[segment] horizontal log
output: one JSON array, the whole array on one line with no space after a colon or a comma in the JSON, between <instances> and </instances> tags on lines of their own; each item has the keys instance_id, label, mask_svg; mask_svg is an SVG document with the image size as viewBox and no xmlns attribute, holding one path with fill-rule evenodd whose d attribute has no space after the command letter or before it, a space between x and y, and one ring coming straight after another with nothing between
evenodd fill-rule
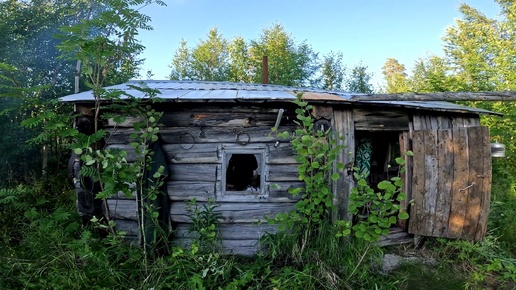
<instances>
[{"instance_id":1,"label":"horizontal log","mask_svg":"<svg viewBox=\"0 0 516 290\"><path fill-rule=\"evenodd\" d=\"M138 220L138 215L137 204L136 200L118 199L108 199L107 202L108 204L110 217L121 220L134 220L134 221Z\"/></svg>"},{"instance_id":2,"label":"horizontal log","mask_svg":"<svg viewBox=\"0 0 516 290\"><path fill-rule=\"evenodd\" d=\"M296 164L286 165L280 165L270 164L269 167L268 181L272 182L285 181L299 181L298 176L298 171L297 166Z\"/></svg>"},{"instance_id":3,"label":"horizontal log","mask_svg":"<svg viewBox=\"0 0 516 290\"><path fill-rule=\"evenodd\" d=\"M166 113L160 118L160 123L167 127L230 127L244 127L263 126L272 127L275 125L278 113L235 112L223 112L225 111L212 112L206 111L202 112L182 111L180 112ZM292 125L293 123L291 118L282 118L280 124L281 125Z\"/></svg>"},{"instance_id":4,"label":"horizontal log","mask_svg":"<svg viewBox=\"0 0 516 290\"><path fill-rule=\"evenodd\" d=\"M254 127L244 128L236 127L232 128L224 127L209 127L205 128L195 127L166 127L160 130L160 134L165 143L172 144L186 144L184 147L189 148L193 146L185 146L192 143L194 145L202 143L233 143L238 144L239 142L256 143L275 143L277 139L275 134L273 134L270 127ZM130 134L134 132L132 129L118 129L111 132L106 138L107 144L127 144L134 141L130 138ZM282 126L278 130L293 132L296 128L293 126ZM287 142L290 140L279 140L282 142Z\"/></svg>"},{"instance_id":5,"label":"horizontal log","mask_svg":"<svg viewBox=\"0 0 516 290\"><path fill-rule=\"evenodd\" d=\"M260 246L257 240L221 240L219 243L220 247L220 251L222 254L229 255L252 256L256 254L260 250ZM178 238L173 240L173 245L182 247L187 249L192 243L194 239L184 238Z\"/></svg>"},{"instance_id":6,"label":"horizontal log","mask_svg":"<svg viewBox=\"0 0 516 290\"><path fill-rule=\"evenodd\" d=\"M216 230L218 234L220 239L225 240L253 240L258 241L264 234L269 233L273 233L277 232L277 225L272 225L265 223L261 224L222 224L217 226ZM174 237L179 238L185 238L196 239L200 236L195 232L190 232L190 228L191 224L176 224L174 227Z\"/></svg>"},{"instance_id":7,"label":"horizontal log","mask_svg":"<svg viewBox=\"0 0 516 290\"><path fill-rule=\"evenodd\" d=\"M219 221L222 223L232 224L239 223L251 223L266 222L266 217L273 217L280 213L288 212L289 210L294 209L294 204L276 203L217 203L213 213L219 214ZM171 205L170 213L172 221L178 223L190 223L191 221L190 217L191 213L187 209L187 203L181 202L176 202ZM198 202L197 206L201 207L206 203Z\"/></svg>"},{"instance_id":8,"label":"horizontal log","mask_svg":"<svg viewBox=\"0 0 516 290\"><path fill-rule=\"evenodd\" d=\"M295 153L292 148L290 142L286 141L287 142L282 142L277 145L279 146L269 145L269 155L266 161L269 164L297 164Z\"/></svg>"},{"instance_id":9,"label":"horizontal log","mask_svg":"<svg viewBox=\"0 0 516 290\"><path fill-rule=\"evenodd\" d=\"M288 192L290 188L296 188L300 187L303 188L304 186L304 182L298 181L294 181L290 182L268 182L266 183L269 190L269 198L286 198L286 199L295 201L300 199L301 198L301 194L294 196Z\"/></svg>"},{"instance_id":10,"label":"horizontal log","mask_svg":"<svg viewBox=\"0 0 516 290\"><path fill-rule=\"evenodd\" d=\"M353 95L349 100L355 101L516 101L516 92L510 91L502 91L498 92L445 92L423 93L412 92L408 93L390 94Z\"/></svg>"},{"instance_id":11,"label":"horizontal log","mask_svg":"<svg viewBox=\"0 0 516 290\"><path fill-rule=\"evenodd\" d=\"M217 181L217 172L221 172L221 164L169 164L169 180L174 181L185 181L206 182L210 181L213 182Z\"/></svg>"},{"instance_id":12,"label":"horizontal log","mask_svg":"<svg viewBox=\"0 0 516 290\"><path fill-rule=\"evenodd\" d=\"M115 220L116 223L115 228L117 231L121 231L125 232L126 235L131 236L139 236L140 230L139 232L139 228L138 221L134 220Z\"/></svg>"}]
</instances>

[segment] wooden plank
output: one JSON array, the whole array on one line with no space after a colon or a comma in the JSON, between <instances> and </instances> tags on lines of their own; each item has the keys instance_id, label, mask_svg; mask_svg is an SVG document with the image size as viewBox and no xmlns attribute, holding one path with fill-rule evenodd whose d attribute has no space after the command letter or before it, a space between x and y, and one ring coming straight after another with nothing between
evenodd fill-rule
<instances>
[{"instance_id":1,"label":"wooden plank","mask_svg":"<svg viewBox=\"0 0 516 290\"><path fill-rule=\"evenodd\" d=\"M424 235L430 235L432 231L428 231L424 226L425 219L424 204L424 198L426 189L425 176L425 146L424 131L418 130L414 130L412 133L413 150L414 154L413 159L413 183L412 187L413 191L413 205L411 206L409 226L409 233Z\"/></svg>"},{"instance_id":2,"label":"wooden plank","mask_svg":"<svg viewBox=\"0 0 516 290\"><path fill-rule=\"evenodd\" d=\"M336 160L333 171L341 176L337 181L333 181L331 185L333 196L333 204L336 208L332 214L333 221L340 220L352 221L352 215L349 211L349 196L354 185L353 174L346 169L340 170L336 168L336 163L341 163L345 165L349 165L354 163L355 155L355 130L354 121L355 119L353 110L334 110L334 115L332 121L332 126L338 136L344 137L343 140L338 139L337 144L345 146L345 149L341 151Z\"/></svg>"},{"instance_id":3,"label":"wooden plank","mask_svg":"<svg viewBox=\"0 0 516 290\"><path fill-rule=\"evenodd\" d=\"M266 181L272 182L289 181L299 181L297 165L296 164L282 165L272 164L270 165L269 166L269 173L267 177Z\"/></svg>"},{"instance_id":4,"label":"wooden plank","mask_svg":"<svg viewBox=\"0 0 516 290\"><path fill-rule=\"evenodd\" d=\"M480 216L478 220L476 231L475 240L481 240L485 237L487 229L487 222L489 214L491 195L492 164L491 152L490 148L489 127L481 127L482 145L481 149L482 153L482 161L480 161L483 165L482 175L476 177L482 182L481 190L482 194L480 209L481 208Z\"/></svg>"},{"instance_id":5,"label":"wooden plank","mask_svg":"<svg viewBox=\"0 0 516 290\"><path fill-rule=\"evenodd\" d=\"M301 194L294 196L292 195L288 192L290 188L304 188L304 182L300 181L292 181L288 182L267 182L266 185L269 191L269 197L272 198L286 198L290 200L298 200L301 198Z\"/></svg>"},{"instance_id":6,"label":"wooden plank","mask_svg":"<svg viewBox=\"0 0 516 290\"><path fill-rule=\"evenodd\" d=\"M437 147L437 141L436 130L426 130L424 139L425 141L425 182L425 190L423 198L424 218L423 222L424 230L430 236L432 236L435 224L435 218L436 206L438 191L438 176Z\"/></svg>"},{"instance_id":7,"label":"wooden plank","mask_svg":"<svg viewBox=\"0 0 516 290\"><path fill-rule=\"evenodd\" d=\"M136 200L109 199L107 201L108 204L110 217L115 219L122 220L126 219L131 220L138 221L138 215L137 204Z\"/></svg>"},{"instance_id":8,"label":"wooden plank","mask_svg":"<svg viewBox=\"0 0 516 290\"><path fill-rule=\"evenodd\" d=\"M134 220L115 220L116 223L115 228L118 231L122 231L126 233L126 235L133 236L139 236L140 233L138 221Z\"/></svg>"},{"instance_id":9,"label":"wooden plank","mask_svg":"<svg viewBox=\"0 0 516 290\"><path fill-rule=\"evenodd\" d=\"M221 183L213 181L183 181L173 180L167 182L167 190L170 200L189 200L195 198L206 200L210 198L215 198L217 194L221 194Z\"/></svg>"},{"instance_id":10,"label":"wooden plank","mask_svg":"<svg viewBox=\"0 0 516 290\"><path fill-rule=\"evenodd\" d=\"M220 240L220 252L223 254L230 255L251 256L255 255L259 250L260 252L260 247L258 241L254 240ZM193 240L188 238L181 239L179 238L173 240L173 246L179 246L184 248L188 248L191 244Z\"/></svg>"},{"instance_id":11,"label":"wooden plank","mask_svg":"<svg viewBox=\"0 0 516 290\"><path fill-rule=\"evenodd\" d=\"M160 130L160 133L165 143L170 144L188 144L211 143L237 143L237 134L242 133L239 138L247 140L247 135L243 135L244 133L249 135L249 143L272 143L276 142L276 135L271 133L271 127L264 127L237 128L221 127L206 127L201 130L200 127L167 127ZM133 141L129 135L134 132L132 129L120 129L110 132L105 141L109 144L125 144ZM293 132L296 126L285 126L280 128L281 132L286 131ZM290 140L279 140L282 142L287 142Z\"/></svg>"},{"instance_id":12,"label":"wooden plank","mask_svg":"<svg viewBox=\"0 0 516 290\"><path fill-rule=\"evenodd\" d=\"M438 166L436 174L437 174L437 194L435 214L434 216L435 220L435 224L433 229L432 236L437 237L441 237L446 236L448 229L448 223L450 212L450 207L452 200L453 192L452 194L453 170L454 165L453 162L453 135L451 130L437 130L437 156Z\"/></svg>"},{"instance_id":13,"label":"wooden plank","mask_svg":"<svg viewBox=\"0 0 516 290\"><path fill-rule=\"evenodd\" d=\"M451 117L447 116L438 116L438 129L446 130L447 129L452 129L452 121Z\"/></svg>"},{"instance_id":14,"label":"wooden plank","mask_svg":"<svg viewBox=\"0 0 516 290\"><path fill-rule=\"evenodd\" d=\"M271 218L280 213L284 213L295 208L293 204L277 203L264 203L256 202L254 203L217 203L217 206L213 212L220 214L219 221L224 224L247 223L251 223L266 222L266 216ZM189 216L190 214L187 210L187 203L181 202L174 202L171 207L170 212L172 221L178 223L188 223L191 221ZM199 202L196 204L201 207L205 203Z\"/></svg>"},{"instance_id":15,"label":"wooden plank","mask_svg":"<svg viewBox=\"0 0 516 290\"><path fill-rule=\"evenodd\" d=\"M218 155L218 144L214 143L198 144L164 144L163 148L168 158L168 162L173 163L220 163Z\"/></svg>"},{"instance_id":16,"label":"wooden plank","mask_svg":"<svg viewBox=\"0 0 516 290\"><path fill-rule=\"evenodd\" d=\"M415 130L423 130L427 128L424 128L421 120L421 116L416 114L412 116L412 129Z\"/></svg>"},{"instance_id":17,"label":"wooden plank","mask_svg":"<svg viewBox=\"0 0 516 290\"><path fill-rule=\"evenodd\" d=\"M267 159L266 158L266 163L271 164L297 164L295 153L292 148L292 146L288 143L281 143L276 147L275 148L274 144L269 144L269 155Z\"/></svg>"},{"instance_id":18,"label":"wooden plank","mask_svg":"<svg viewBox=\"0 0 516 290\"><path fill-rule=\"evenodd\" d=\"M408 124L409 122L408 115L405 111L387 110L354 109L353 112L354 119L354 123L356 130L371 130L375 129L388 130L394 130L401 131L408 130Z\"/></svg>"},{"instance_id":19,"label":"wooden plank","mask_svg":"<svg viewBox=\"0 0 516 290\"><path fill-rule=\"evenodd\" d=\"M217 181L217 172L221 172L221 164L169 164L168 168L169 170L169 180L174 181L188 181L207 182L211 181L213 182Z\"/></svg>"},{"instance_id":20,"label":"wooden plank","mask_svg":"<svg viewBox=\"0 0 516 290\"><path fill-rule=\"evenodd\" d=\"M160 118L160 123L167 127L244 127L265 126L271 128L275 126L278 114L274 112L267 113L263 112L258 112L260 113L250 111L244 112L229 112L219 109L216 111L211 111L207 110L194 112L189 110L179 111L171 113L166 113ZM292 125L293 123L291 118L282 118L280 125Z\"/></svg>"},{"instance_id":21,"label":"wooden plank","mask_svg":"<svg viewBox=\"0 0 516 290\"><path fill-rule=\"evenodd\" d=\"M410 202L412 199L412 182L413 162L412 157L405 155L405 152L412 149L410 145L409 132L404 132L399 134L400 156L403 156L405 161L405 172L400 176L403 180L404 184L403 191L406 195L406 199L400 202L400 212L405 212L410 213ZM405 231L409 230L408 229L408 220L398 220L398 226Z\"/></svg>"},{"instance_id":22,"label":"wooden plank","mask_svg":"<svg viewBox=\"0 0 516 290\"><path fill-rule=\"evenodd\" d=\"M501 91L499 92L443 92L421 93L415 92L407 93L385 94L363 95L353 95L350 100L357 101L433 101L470 101L474 100L479 101L516 101L516 93L511 91Z\"/></svg>"},{"instance_id":23,"label":"wooden plank","mask_svg":"<svg viewBox=\"0 0 516 290\"><path fill-rule=\"evenodd\" d=\"M465 223L463 229L462 237L471 240L475 239L477 228L478 220L481 214L483 194L482 190L483 186L483 178L476 177L484 174L483 169L484 169L483 160L483 152L482 148L483 144L483 139L482 132L480 127L472 127L468 129L468 149L470 157L469 162L469 181L472 186L464 190L467 195L467 202L465 216Z\"/></svg>"},{"instance_id":24,"label":"wooden plank","mask_svg":"<svg viewBox=\"0 0 516 290\"><path fill-rule=\"evenodd\" d=\"M467 204L467 195L465 189L469 184L469 157L467 132L467 128L460 128L453 130L454 150L454 165L452 189L453 193L452 201L450 211L450 218L448 222L448 238L459 238L462 236L463 228L466 222L465 220L465 216Z\"/></svg>"},{"instance_id":25,"label":"wooden plank","mask_svg":"<svg viewBox=\"0 0 516 290\"><path fill-rule=\"evenodd\" d=\"M269 233L273 233L277 232L277 225L270 225L266 223L261 224L222 224L217 227L216 230L222 240L253 240L258 241L264 234ZM190 228L191 224L187 224L181 223L182 224L177 224L175 228L174 236L178 238L186 238L195 239L199 237L198 233L194 232L190 232Z\"/></svg>"}]
</instances>

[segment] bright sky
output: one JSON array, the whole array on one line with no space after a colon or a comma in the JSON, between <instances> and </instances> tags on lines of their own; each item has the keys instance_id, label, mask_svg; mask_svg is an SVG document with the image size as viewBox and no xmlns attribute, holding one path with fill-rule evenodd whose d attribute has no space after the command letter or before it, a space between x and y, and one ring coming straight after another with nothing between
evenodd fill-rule
<instances>
[{"instance_id":1,"label":"bright sky","mask_svg":"<svg viewBox=\"0 0 516 290\"><path fill-rule=\"evenodd\" d=\"M142 56L146 60L142 68L142 79L147 70L152 70L155 79L168 79L171 60L182 39L187 40L189 48L196 46L201 38L206 39L207 31L216 26L225 39L232 39L237 36L241 36L247 41L258 39L263 29L277 22L281 24L297 43L305 41L316 51L324 55L330 51L343 52L344 62L348 67L352 67L362 61L373 74L374 85L378 86L382 79L381 69L387 58L395 58L410 70L416 59L432 54L442 55L442 38L446 28L454 24L454 19L461 17L457 7L463 2L479 10L489 17L496 17L500 7L492 0L319 0L315 1L297 0L164 0L168 6L164 7L153 5L144 8L140 11L151 17L154 30L140 32L140 39L146 48Z\"/></svg>"}]
</instances>

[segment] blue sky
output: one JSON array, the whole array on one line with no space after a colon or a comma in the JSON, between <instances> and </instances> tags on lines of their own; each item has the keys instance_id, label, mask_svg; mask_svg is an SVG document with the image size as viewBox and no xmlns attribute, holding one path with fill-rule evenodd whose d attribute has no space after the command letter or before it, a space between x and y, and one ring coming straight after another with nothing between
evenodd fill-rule
<instances>
[{"instance_id":1,"label":"blue sky","mask_svg":"<svg viewBox=\"0 0 516 290\"><path fill-rule=\"evenodd\" d=\"M374 74L373 82L376 87L382 80L381 69L387 58L395 58L410 69L415 60L430 54L442 55L442 38L446 28L454 24L454 20L459 17L458 6L463 2L479 10L489 17L496 17L500 7L492 0L319 0L315 1L301 0L164 0L168 5L164 7L155 5L144 7L141 12L151 17L154 30L141 32L139 38L146 49L142 56L146 60L142 68L143 79L147 70L152 70L155 79L167 79L170 72L169 66L174 53L179 46L181 39L185 39L190 47L194 47L201 38L205 39L209 30L214 27L218 27L220 33L228 40L240 35L247 41L258 38L264 28L269 27L276 22L281 24L297 43L305 41L317 52L325 54L331 51L342 52L344 56L344 63L350 68L361 62L368 66L368 70Z\"/></svg>"}]
</instances>

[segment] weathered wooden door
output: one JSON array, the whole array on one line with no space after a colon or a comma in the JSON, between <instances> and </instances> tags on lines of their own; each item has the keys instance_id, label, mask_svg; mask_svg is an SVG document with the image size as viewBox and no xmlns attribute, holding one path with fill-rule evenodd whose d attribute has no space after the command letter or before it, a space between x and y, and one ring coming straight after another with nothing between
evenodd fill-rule
<instances>
[{"instance_id":1,"label":"weathered wooden door","mask_svg":"<svg viewBox=\"0 0 516 290\"><path fill-rule=\"evenodd\" d=\"M412 176L412 195L413 203L411 207L408 233L436 237L459 238L471 240L481 240L485 235L489 210L491 183L491 158L488 128L479 126L442 130L416 130L412 132L413 167Z\"/></svg>"}]
</instances>

